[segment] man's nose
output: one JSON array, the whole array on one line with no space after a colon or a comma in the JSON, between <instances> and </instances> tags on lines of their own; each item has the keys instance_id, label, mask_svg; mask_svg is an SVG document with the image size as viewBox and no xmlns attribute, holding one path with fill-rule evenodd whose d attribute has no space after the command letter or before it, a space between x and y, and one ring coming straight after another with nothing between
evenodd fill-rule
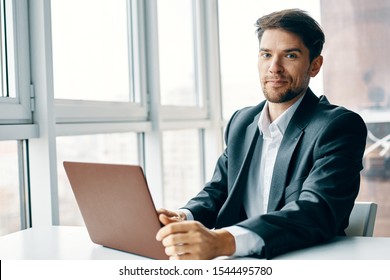
<instances>
[{"instance_id":1,"label":"man's nose","mask_svg":"<svg viewBox=\"0 0 390 280\"><path fill-rule=\"evenodd\" d=\"M270 61L269 70L272 73L279 73L283 72L284 69L283 68L280 58L276 57L275 57Z\"/></svg>"}]
</instances>

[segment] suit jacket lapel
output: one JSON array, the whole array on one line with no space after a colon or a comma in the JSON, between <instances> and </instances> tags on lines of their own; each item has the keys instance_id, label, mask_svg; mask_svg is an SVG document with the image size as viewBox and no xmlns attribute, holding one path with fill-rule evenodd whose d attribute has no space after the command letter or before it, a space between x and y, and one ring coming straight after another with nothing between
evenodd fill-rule
<instances>
[{"instance_id":1,"label":"suit jacket lapel","mask_svg":"<svg viewBox=\"0 0 390 280\"><path fill-rule=\"evenodd\" d=\"M283 195L286 182L288 169L292 155L303 133L302 129L294 125L290 130L288 134L286 130L286 132L279 149L277 157L275 163L272 179L267 212L271 212L276 210Z\"/></svg>"},{"instance_id":2,"label":"suit jacket lapel","mask_svg":"<svg viewBox=\"0 0 390 280\"><path fill-rule=\"evenodd\" d=\"M301 103L297 109L287 128L282 141L275 163L270 192L269 197L269 202L267 211L269 212L277 210L283 196L286 185L287 176L288 170L292 156L300 139L304 133L304 129L310 121L319 100L310 89L308 89Z\"/></svg>"},{"instance_id":3,"label":"suit jacket lapel","mask_svg":"<svg viewBox=\"0 0 390 280\"><path fill-rule=\"evenodd\" d=\"M231 172L238 175L233 175L236 177L234 183L232 183L232 188L233 190L237 188L237 185L247 178L245 175L248 171L249 167L253 154L256 144L259 138L258 122L265 103L265 100L253 109L258 112L253 118L253 120L247 128L245 133L239 141L244 140L243 147L247 147L244 158L241 163L236 166L232 165L232 169L238 170L238 172ZM237 162L232 162L233 165ZM243 187L240 189L244 189ZM244 184L239 184L242 185Z\"/></svg>"},{"instance_id":4,"label":"suit jacket lapel","mask_svg":"<svg viewBox=\"0 0 390 280\"><path fill-rule=\"evenodd\" d=\"M217 228L234 224L242 220L243 218L242 216L245 212L242 203L242 199L246 185L246 180L248 173L249 167L256 145L257 141L259 141L258 121L260 113L254 117L253 123L249 125L243 138L245 141L242 146L247 147L244 159L241 165L236 167L239 168L236 178L232 186L232 190L224 204L221 209L217 220L216 227Z\"/></svg>"}]
</instances>

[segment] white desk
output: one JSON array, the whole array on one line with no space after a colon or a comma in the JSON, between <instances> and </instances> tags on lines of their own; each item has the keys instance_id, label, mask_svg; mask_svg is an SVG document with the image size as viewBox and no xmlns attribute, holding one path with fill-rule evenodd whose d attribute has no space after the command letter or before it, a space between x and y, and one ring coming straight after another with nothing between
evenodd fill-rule
<instances>
[{"instance_id":1,"label":"white desk","mask_svg":"<svg viewBox=\"0 0 390 280\"><path fill-rule=\"evenodd\" d=\"M120 260L137 259L141 260L146 258L107 248L92 243L85 227L76 227L55 226L51 227L32 228L0 237L0 259L7 260L21 260L25 259L30 260L34 259L47 260L57 259L61 260ZM325 244L291 252L280 256L274 259L295 260L303 259L310 260L339 260L343 259L350 260L366 260L370 259L383 260L390 260L390 238L382 237L337 237L331 242Z\"/></svg>"},{"instance_id":2,"label":"white desk","mask_svg":"<svg viewBox=\"0 0 390 280\"><path fill-rule=\"evenodd\" d=\"M296 260L390 260L390 238L386 237L336 237L334 240L328 243L308 248L287 253L276 258L276 259L289 260L293 259Z\"/></svg>"},{"instance_id":3,"label":"white desk","mask_svg":"<svg viewBox=\"0 0 390 280\"><path fill-rule=\"evenodd\" d=\"M93 243L90 239L87 231L85 227L55 226L51 227L41 227L28 229L0 237L0 259L19 260L27 259L30 260L36 259L37 260L105 260L148 259L139 256L107 248Z\"/></svg>"}]
</instances>

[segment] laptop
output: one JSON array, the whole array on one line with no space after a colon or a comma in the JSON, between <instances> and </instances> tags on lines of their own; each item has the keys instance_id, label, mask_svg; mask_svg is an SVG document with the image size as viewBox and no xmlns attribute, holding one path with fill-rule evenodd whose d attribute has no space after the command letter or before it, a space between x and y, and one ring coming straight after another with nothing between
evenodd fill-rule
<instances>
[{"instance_id":1,"label":"laptop","mask_svg":"<svg viewBox=\"0 0 390 280\"><path fill-rule=\"evenodd\" d=\"M154 238L161 226L142 168L135 165L104 164L98 163L72 162L64 161L64 167L91 240L95 243L107 247L155 259L168 259L162 244Z\"/></svg>"}]
</instances>

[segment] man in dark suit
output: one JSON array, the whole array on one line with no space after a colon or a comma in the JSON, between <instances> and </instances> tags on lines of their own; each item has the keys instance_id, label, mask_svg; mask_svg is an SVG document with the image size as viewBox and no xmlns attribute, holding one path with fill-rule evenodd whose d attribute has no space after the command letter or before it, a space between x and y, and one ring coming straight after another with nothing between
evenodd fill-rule
<instances>
[{"instance_id":1,"label":"man in dark suit","mask_svg":"<svg viewBox=\"0 0 390 280\"><path fill-rule=\"evenodd\" d=\"M266 100L258 105L237 111L229 121L225 132L226 149L219 159L213 176L200 193L178 211L159 209L160 220L165 225L157 234L156 238L161 241L171 259L210 259L220 256L244 256L249 255L270 258L286 252L325 242L338 235L343 235L358 192L367 132L364 122L357 114L342 107L331 105L324 96L318 97L308 88L310 79L318 74L323 62L321 53L325 37L317 22L301 10L293 9L273 13L260 18L257 22L257 32L260 46L258 60L259 77Z\"/></svg>"}]
</instances>

